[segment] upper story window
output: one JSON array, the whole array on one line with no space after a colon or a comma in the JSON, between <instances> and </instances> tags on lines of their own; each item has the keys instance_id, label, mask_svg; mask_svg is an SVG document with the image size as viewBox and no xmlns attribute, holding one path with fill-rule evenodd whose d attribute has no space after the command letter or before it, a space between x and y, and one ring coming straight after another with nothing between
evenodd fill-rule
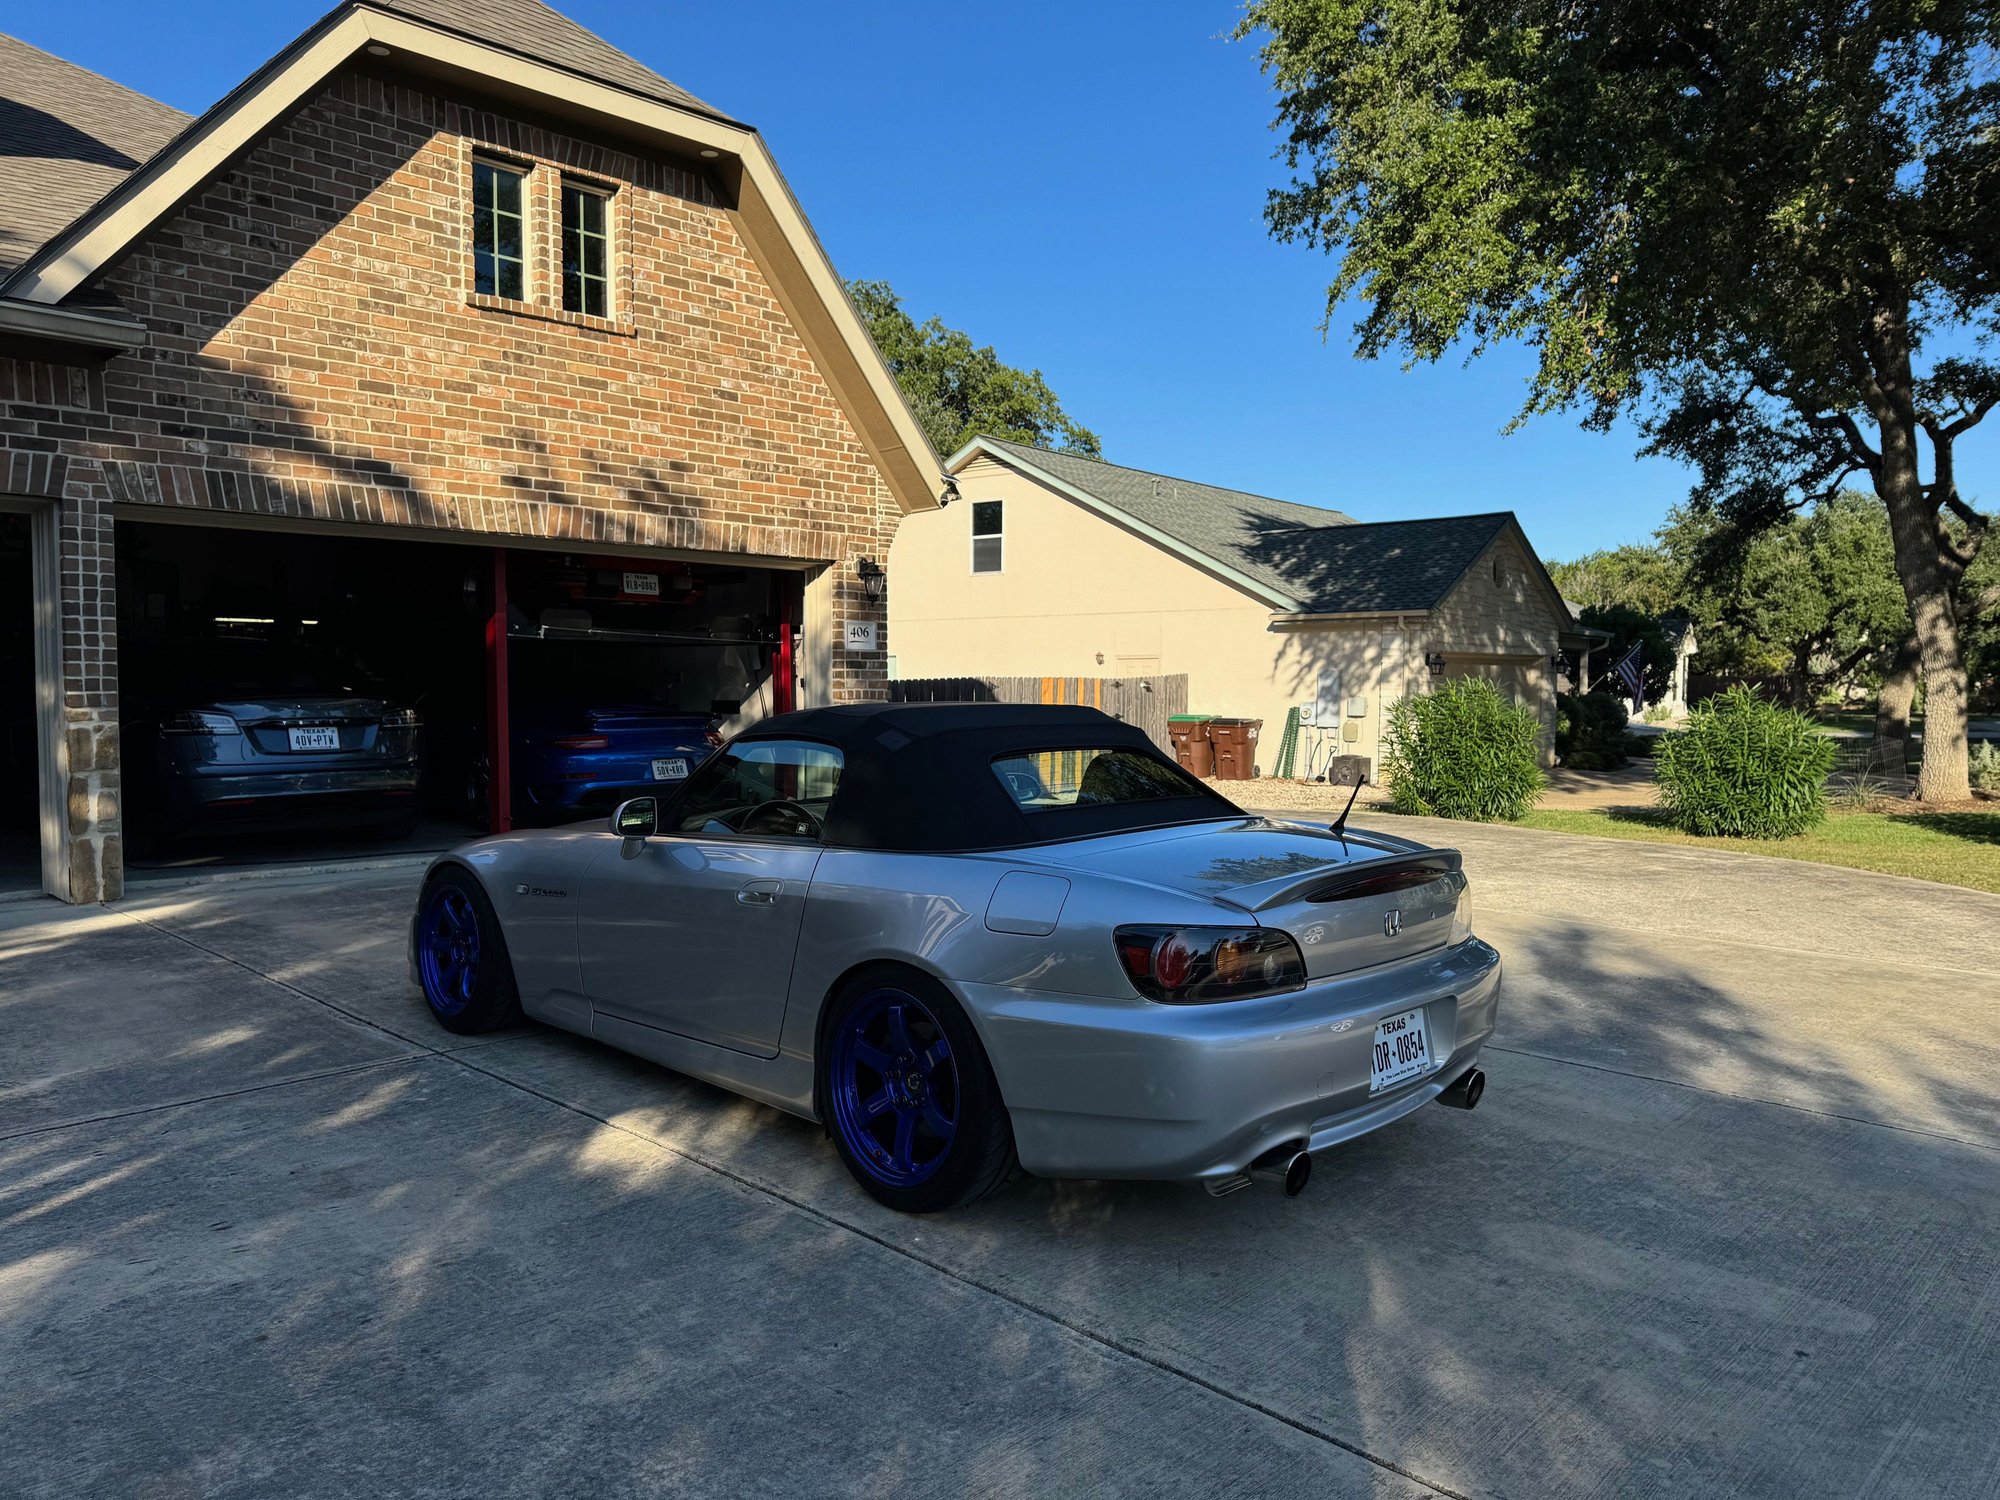
<instances>
[{"instance_id":1,"label":"upper story window","mask_svg":"<svg viewBox=\"0 0 2000 1500\"><path fill-rule=\"evenodd\" d=\"M515 300L526 299L524 197L526 172L481 158L474 161L472 239L475 292Z\"/></svg>"},{"instance_id":2,"label":"upper story window","mask_svg":"<svg viewBox=\"0 0 2000 1500\"><path fill-rule=\"evenodd\" d=\"M977 573L996 573L1002 571L1003 551L1003 514L1001 501L983 501L972 504L972 572Z\"/></svg>"},{"instance_id":3,"label":"upper story window","mask_svg":"<svg viewBox=\"0 0 2000 1500\"><path fill-rule=\"evenodd\" d=\"M600 317L609 317L609 195L601 190L565 181L561 190L562 250L562 306L566 311Z\"/></svg>"}]
</instances>

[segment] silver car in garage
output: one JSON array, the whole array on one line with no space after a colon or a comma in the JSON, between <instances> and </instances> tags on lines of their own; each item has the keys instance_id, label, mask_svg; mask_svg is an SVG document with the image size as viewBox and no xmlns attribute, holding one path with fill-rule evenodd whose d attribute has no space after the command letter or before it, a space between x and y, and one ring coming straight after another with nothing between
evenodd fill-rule
<instances>
[{"instance_id":1,"label":"silver car in garage","mask_svg":"<svg viewBox=\"0 0 2000 1500\"><path fill-rule=\"evenodd\" d=\"M674 792L625 802L608 821L484 838L439 857L426 875L411 928L411 968L436 1019L454 1032L479 1032L531 1015L824 1124L854 1178L882 1203L916 1213L965 1204L1001 1186L1018 1167L1043 1176L1187 1180L1221 1195L1261 1178L1298 1192L1317 1154L1435 1101L1470 1109L1484 1090L1478 1055L1495 1026L1500 956L1472 934L1460 856L1393 837L1250 816L1183 771L1135 728L1079 706L845 705L770 718L716 751Z\"/></svg>"}]
</instances>

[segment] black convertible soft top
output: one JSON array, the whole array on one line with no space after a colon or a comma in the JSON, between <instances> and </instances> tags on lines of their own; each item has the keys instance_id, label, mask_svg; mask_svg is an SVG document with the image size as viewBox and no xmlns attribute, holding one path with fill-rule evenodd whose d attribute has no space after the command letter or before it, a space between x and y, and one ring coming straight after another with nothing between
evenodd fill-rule
<instances>
[{"instance_id":1,"label":"black convertible soft top","mask_svg":"<svg viewBox=\"0 0 2000 1500\"><path fill-rule=\"evenodd\" d=\"M1093 708L1079 706L930 703L841 705L773 716L738 737L737 743L800 738L834 745L842 751L844 768L825 823L825 842L831 846L913 852L1002 849L1126 830L1242 815L1240 810L1164 757L1144 733ZM1027 813L1018 806L991 767L995 758L1015 754L1098 748L1132 750L1173 769L1186 795L1145 801L1072 806Z\"/></svg>"}]
</instances>

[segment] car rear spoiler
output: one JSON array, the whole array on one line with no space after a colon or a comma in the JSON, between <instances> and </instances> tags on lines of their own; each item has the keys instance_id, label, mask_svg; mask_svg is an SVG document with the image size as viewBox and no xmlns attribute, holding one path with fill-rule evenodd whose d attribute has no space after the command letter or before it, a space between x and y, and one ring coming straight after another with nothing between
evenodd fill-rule
<instances>
[{"instance_id":1,"label":"car rear spoiler","mask_svg":"<svg viewBox=\"0 0 2000 1500\"><path fill-rule=\"evenodd\" d=\"M1443 876L1461 871L1462 857L1458 850L1432 849L1359 862L1330 871L1324 870L1230 894L1226 899L1256 913L1302 900L1320 903L1363 898L1427 884Z\"/></svg>"}]
</instances>

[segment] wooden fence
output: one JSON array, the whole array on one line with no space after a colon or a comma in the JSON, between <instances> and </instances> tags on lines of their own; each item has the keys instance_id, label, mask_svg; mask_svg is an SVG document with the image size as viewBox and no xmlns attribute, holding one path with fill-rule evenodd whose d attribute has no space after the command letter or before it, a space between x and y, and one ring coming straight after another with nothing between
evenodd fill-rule
<instances>
[{"instance_id":1,"label":"wooden fence","mask_svg":"<svg viewBox=\"0 0 2000 1500\"><path fill-rule=\"evenodd\" d=\"M1097 708L1146 732L1163 751L1173 754L1166 727L1169 716L1187 712L1188 680L1186 673L1125 678L1038 677L965 677L893 680L889 684L890 701L914 703L933 702L991 702L1017 704L1080 704Z\"/></svg>"}]
</instances>

